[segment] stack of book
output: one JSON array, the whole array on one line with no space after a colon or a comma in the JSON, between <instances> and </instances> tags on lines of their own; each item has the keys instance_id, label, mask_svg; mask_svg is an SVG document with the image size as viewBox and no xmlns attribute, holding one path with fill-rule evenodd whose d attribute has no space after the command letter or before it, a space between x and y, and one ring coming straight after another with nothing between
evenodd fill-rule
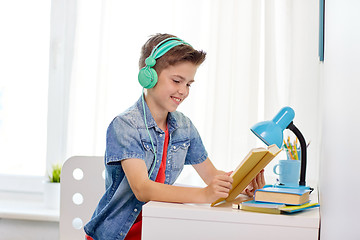
<instances>
[{"instance_id":1,"label":"stack of book","mask_svg":"<svg viewBox=\"0 0 360 240\"><path fill-rule=\"evenodd\" d=\"M233 208L250 211L256 212L271 213L275 214L288 213L292 213L315 207L319 207L319 203L310 203L310 189L293 188L273 187L265 187L261 189L258 189L255 193L254 200L249 201L237 204L233 204Z\"/></svg>"}]
</instances>

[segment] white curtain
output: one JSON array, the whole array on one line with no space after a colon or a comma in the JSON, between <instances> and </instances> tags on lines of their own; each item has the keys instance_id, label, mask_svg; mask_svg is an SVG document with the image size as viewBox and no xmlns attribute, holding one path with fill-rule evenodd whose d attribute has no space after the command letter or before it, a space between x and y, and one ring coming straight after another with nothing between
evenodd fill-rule
<instances>
[{"instance_id":1,"label":"white curtain","mask_svg":"<svg viewBox=\"0 0 360 240\"><path fill-rule=\"evenodd\" d=\"M318 142L316 131L317 118L309 119L309 114L316 116L318 103L316 95L318 90L317 53L317 26L313 26L317 19L317 5L310 0L305 1L219 0L185 0L181 1L155 0L150 2L142 0L127 1L97 0L77 0L76 26L73 61L69 93L69 103L66 156L79 155L103 155L105 150L105 135L107 127L112 118L130 106L140 97L142 87L137 83L138 61L141 46L152 33L171 33L190 43L197 49L204 49L207 53L207 60L199 69L189 97L178 110L183 112L191 118L201 135L210 157L216 167L226 171L232 170L247 153L249 149L261 144L249 129L256 122L272 118L282 106L287 105L294 107L296 114L294 122L304 134L307 139ZM181 178L194 182L199 181L190 177L189 168Z\"/></svg>"},{"instance_id":2,"label":"white curtain","mask_svg":"<svg viewBox=\"0 0 360 240\"><path fill-rule=\"evenodd\" d=\"M319 10L318 1L303 0L265 0L265 35L264 39L265 43L264 86L264 119L271 119L277 112L282 107L286 105L291 106L295 111L294 123L304 135L306 141L311 143L307 151L307 180L315 184L318 182L320 147L320 138L321 126L320 122L321 112L320 90L321 86L320 75L320 64L318 56L319 16ZM284 136L290 135L294 140L295 135L286 129ZM270 168L276 162L272 162L269 167Z\"/></svg>"}]
</instances>

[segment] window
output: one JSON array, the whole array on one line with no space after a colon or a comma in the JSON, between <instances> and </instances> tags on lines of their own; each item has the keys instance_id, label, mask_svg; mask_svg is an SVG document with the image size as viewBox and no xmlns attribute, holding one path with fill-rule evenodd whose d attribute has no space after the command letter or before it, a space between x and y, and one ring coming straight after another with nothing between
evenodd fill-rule
<instances>
[{"instance_id":1,"label":"window","mask_svg":"<svg viewBox=\"0 0 360 240\"><path fill-rule=\"evenodd\" d=\"M0 176L42 176L45 174L47 126L48 89L49 69L50 1L34 0L30 1L24 0L15 0L11 1L0 1L0 24L2 31L2 36L0 40L0 64L1 68L0 75ZM8 185L9 181L0 180L0 187L4 184Z\"/></svg>"}]
</instances>

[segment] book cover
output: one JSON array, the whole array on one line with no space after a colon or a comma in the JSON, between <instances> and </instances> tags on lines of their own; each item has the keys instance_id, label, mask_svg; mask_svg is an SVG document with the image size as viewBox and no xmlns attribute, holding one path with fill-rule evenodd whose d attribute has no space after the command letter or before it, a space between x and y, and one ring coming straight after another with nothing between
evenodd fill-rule
<instances>
[{"instance_id":1,"label":"book cover","mask_svg":"<svg viewBox=\"0 0 360 240\"><path fill-rule=\"evenodd\" d=\"M257 148L251 149L247 155L230 176L233 178L233 183L229 195L226 199L221 198L212 203L211 206L213 206L225 200L225 201L230 202L234 200L250 183L254 178L281 150L275 145L271 145L267 148Z\"/></svg>"},{"instance_id":2,"label":"book cover","mask_svg":"<svg viewBox=\"0 0 360 240\"><path fill-rule=\"evenodd\" d=\"M293 213L301 211L312 208L319 207L320 207L320 204L318 203L305 203L305 204L297 206L289 206L281 207L280 209L282 213Z\"/></svg>"},{"instance_id":3,"label":"book cover","mask_svg":"<svg viewBox=\"0 0 360 240\"><path fill-rule=\"evenodd\" d=\"M253 198L257 201L263 202L282 203L290 205L301 205L305 203L309 202L309 197L310 191L309 189L293 188L268 187L267 187L263 188L255 191L255 198Z\"/></svg>"}]
</instances>

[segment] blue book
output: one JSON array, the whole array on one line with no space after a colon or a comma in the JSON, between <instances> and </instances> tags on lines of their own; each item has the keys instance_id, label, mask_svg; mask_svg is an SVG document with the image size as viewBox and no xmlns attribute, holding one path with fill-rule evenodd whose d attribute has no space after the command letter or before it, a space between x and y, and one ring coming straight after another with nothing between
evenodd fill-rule
<instances>
[{"instance_id":1,"label":"blue book","mask_svg":"<svg viewBox=\"0 0 360 240\"><path fill-rule=\"evenodd\" d=\"M263 202L280 203L290 205L301 205L309 202L309 197L310 191L309 189L295 188L291 188L271 187L267 187L260 189L256 190L255 195L255 200L258 201Z\"/></svg>"}]
</instances>

